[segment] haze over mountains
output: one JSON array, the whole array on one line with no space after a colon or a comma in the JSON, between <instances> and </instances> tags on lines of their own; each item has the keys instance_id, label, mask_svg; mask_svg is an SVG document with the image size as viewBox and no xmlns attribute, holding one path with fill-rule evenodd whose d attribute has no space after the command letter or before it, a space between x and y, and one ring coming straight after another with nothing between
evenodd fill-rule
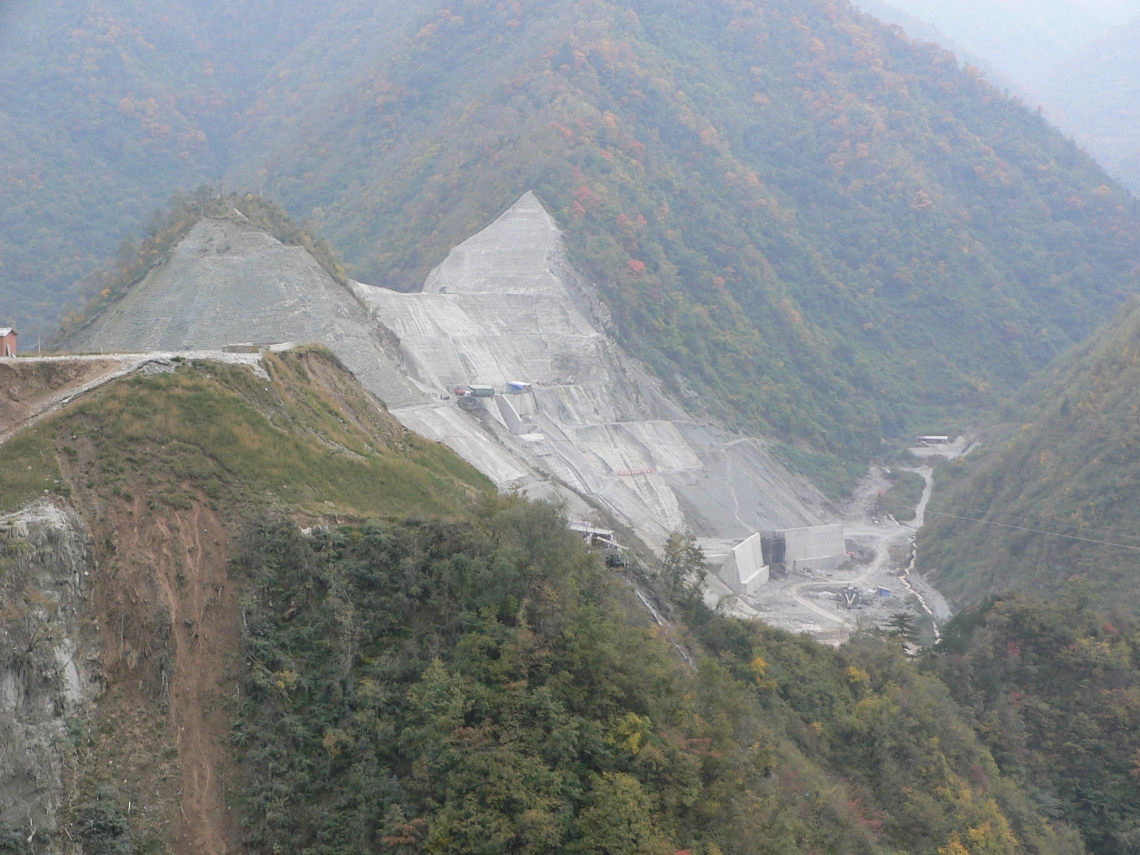
<instances>
[{"instance_id":1,"label":"haze over mountains","mask_svg":"<svg viewBox=\"0 0 1140 855\"><path fill-rule=\"evenodd\" d=\"M277 4L272 15L252 4L8 5L0 93L11 131L4 156L9 194L0 229L3 294L28 332L49 328L64 294L174 187L207 179L274 196L332 240L354 277L369 283L413 290L448 250L532 188L565 230L573 260L603 289L618 340L731 424L849 460L865 460L887 438L993 402L1103 321L1137 284L1132 258L1140 230L1135 204L1119 186L1036 117L963 72L939 50L917 47L850 9L813 2L733 5L661 2L485 5L347 3L321 9Z\"/></svg>"},{"instance_id":2,"label":"haze over mountains","mask_svg":"<svg viewBox=\"0 0 1140 855\"><path fill-rule=\"evenodd\" d=\"M1079 574L1124 612L1140 613L1140 595L1135 570L1135 556L1140 550L1140 441L1140 408L1135 391L1140 380L1140 309L1134 301L1128 310L1070 358L1036 380L1025 392L1021 406L1007 413L1017 421L996 435L987 449L948 466L931 509L935 512L920 539L920 560L944 592L960 602L976 602L988 595L1009 591L1053 597Z\"/></svg>"},{"instance_id":3,"label":"haze over mountains","mask_svg":"<svg viewBox=\"0 0 1140 855\"><path fill-rule=\"evenodd\" d=\"M985 59L1004 80L1031 91L1039 89L1061 59L1075 52L1102 35L1140 15L1140 4L1134 0L1108 0L1104 2L1080 2L1076 0L1006 0L994 3L974 2L946 2L942 0L895 0L874 8L889 15L892 8L916 20L925 22L972 54Z\"/></svg>"},{"instance_id":4,"label":"haze over mountains","mask_svg":"<svg viewBox=\"0 0 1140 855\"><path fill-rule=\"evenodd\" d=\"M981 67L999 87L1010 88L1033 106L1041 104L1047 117L1085 146L1111 174L1140 194L1140 117L1137 113L1137 58L1140 54L1140 5L1133 0L1085 4L1068 0L1019 0L1015 2L944 2L940 0L896 0L890 3L871 0L858 5L881 18L901 26L914 38L937 42L954 51L962 61Z\"/></svg>"},{"instance_id":5,"label":"haze over mountains","mask_svg":"<svg viewBox=\"0 0 1140 855\"><path fill-rule=\"evenodd\" d=\"M1140 15L1128 23L1114 28L1067 57L1052 70L1043 89L1043 95L1060 127L1074 134L1105 167L1130 187L1134 194L1140 194L1140 82Z\"/></svg>"},{"instance_id":6,"label":"haze over mountains","mask_svg":"<svg viewBox=\"0 0 1140 855\"><path fill-rule=\"evenodd\" d=\"M0 359L0 855L220 855L241 852L623 855L1068 855L1140 853L1140 623L1135 575L1140 475L1140 203L1070 140L950 55L831 0L441 0L254 3L250 0L13 0L0 8L0 324L18 323L24 348L74 304L57 341L79 350L172 348L178 353ZM757 529L845 520L826 534L841 567L768 566ZM577 512L640 536L597 553L566 525ZM719 535L742 584L721 591L694 534ZM288 339L325 343L238 354L189 349ZM812 642L793 608L826 622L836 649ZM914 433L963 433L971 434L908 452ZM925 569L956 603L953 618L918 576ZM456 383L516 393L456 399ZM998 8L1015 27L1025 7L1012 0Z\"/></svg>"}]
</instances>

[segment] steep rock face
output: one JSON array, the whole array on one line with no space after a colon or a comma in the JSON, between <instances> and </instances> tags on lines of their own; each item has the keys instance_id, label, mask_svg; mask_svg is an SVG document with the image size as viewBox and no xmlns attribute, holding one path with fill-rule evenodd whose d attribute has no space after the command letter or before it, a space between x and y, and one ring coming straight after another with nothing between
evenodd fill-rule
<instances>
[{"instance_id":1,"label":"steep rock face","mask_svg":"<svg viewBox=\"0 0 1140 855\"><path fill-rule=\"evenodd\" d=\"M356 292L400 341L402 358L412 377L434 400L392 410L408 427L451 446L500 485L540 490L563 484L589 504L607 511L650 543L660 545L672 530L692 530L705 536L744 537L759 529L820 523L827 515L825 500L807 482L788 473L757 440L734 437L715 424L694 421L643 365L627 356L601 328L608 322L608 312L568 259L560 231L535 195L529 192L491 225L455 248L429 276L421 293L409 294L358 284ZM502 396L471 414L439 396L458 384L489 385L502 393L513 380L532 384L526 393Z\"/></svg>"},{"instance_id":2,"label":"steep rock face","mask_svg":"<svg viewBox=\"0 0 1140 855\"><path fill-rule=\"evenodd\" d=\"M371 391L393 406L418 397L393 364L390 347L364 310L343 287L337 284L303 248L287 246L259 229L229 219L209 218L201 220L175 249L168 261L153 271L93 323L66 342L70 351L142 351L219 350L232 343L321 342L330 347Z\"/></svg>"},{"instance_id":3,"label":"steep rock face","mask_svg":"<svg viewBox=\"0 0 1140 855\"><path fill-rule=\"evenodd\" d=\"M219 855L240 850L243 832L230 798L241 783L233 768L230 737L241 654L243 576L231 563L235 544L263 512L288 513L315 525L340 519L415 514L425 517L458 516L489 484L446 449L408 434L340 364L321 349L303 348L280 354L198 354L182 363L144 359L142 371L109 382L0 443L0 502L15 508L50 485L75 514L42 501L0 520L0 853L13 832L24 840L36 829L36 855L73 855L71 840L88 852L152 851L186 855ZM119 822L115 839L92 837L91 817L101 811ZM0 374L0 397L9 379L29 390L28 377Z\"/></svg>"},{"instance_id":4,"label":"steep rock face","mask_svg":"<svg viewBox=\"0 0 1140 855\"><path fill-rule=\"evenodd\" d=\"M0 822L7 822L22 835L30 837L37 853L61 853L74 849L60 830L60 811L73 789L76 775L68 730L69 720L100 693L101 683L94 636L84 627L91 556L88 532L78 515L42 501L16 514L0 517Z\"/></svg>"}]
</instances>

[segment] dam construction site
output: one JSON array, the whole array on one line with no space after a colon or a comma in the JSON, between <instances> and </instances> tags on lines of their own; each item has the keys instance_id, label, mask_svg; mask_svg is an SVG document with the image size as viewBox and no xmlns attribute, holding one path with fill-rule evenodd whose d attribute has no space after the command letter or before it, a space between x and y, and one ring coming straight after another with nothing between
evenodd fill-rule
<instances>
[{"instance_id":1,"label":"dam construction site","mask_svg":"<svg viewBox=\"0 0 1140 855\"><path fill-rule=\"evenodd\" d=\"M58 357L53 387L20 392L13 365L31 365L36 359L0 360L0 378L18 389L0 407L0 430L7 433L114 378L136 371L164 371L177 358L227 361L259 370L259 353L311 342L326 346L405 428L450 447L500 489L560 503L583 536L603 540L617 559L629 548L660 554L672 533L693 534L710 564L705 600L715 607L838 644L862 621L884 626L901 611L933 626L950 615L941 598L908 575L915 528L874 514L872 500L880 488L874 471L842 510L773 455L766 439L736 434L707 415L694 416L657 374L622 350L610 333L610 315L596 288L571 264L560 231L537 197L529 191L489 226L454 248L414 294L353 282L342 286L302 247L285 246L241 216L202 218L165 260L62 343L75 360Z\"/></svg>"}]
</instances>

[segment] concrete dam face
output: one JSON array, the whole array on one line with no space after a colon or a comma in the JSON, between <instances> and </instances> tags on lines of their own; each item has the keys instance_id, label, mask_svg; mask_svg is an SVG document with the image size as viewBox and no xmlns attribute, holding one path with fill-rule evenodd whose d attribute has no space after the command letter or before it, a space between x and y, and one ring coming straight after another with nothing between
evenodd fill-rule
<instances>
[{"instance_id":1,"label":"concrete dam face","mask_svg":"<svg viewBox=\"0 0 1140 855\"><path fill-rule=\"evenodd\" d=\"M559 229L534 195L528 192L493 224L455 248L429 276L421 293L411 295L358 284L355 291L379 322L396 333L409 377L433 399L391 409L406 426L450 445L499 484L572 499L571 513L585 504L605 510L652 545L659 547L674 529L707 536L745 538L757 530L821 523L826 503L814 488L776 463L759 441L735 437L713 424L692 420L645 367L629 357L601 329L607 315L592 286L570 265ZM459 387L491 386L498 392L510 392L512 381L517 392L479 401L471 412L438 394Z\"/></svg>"},{"instance_id":2,"label":"concrete dam face","mask_svg":"<svg viewBox=\"0 0 1140 855\"><path fill-rule=\"evenodd\" d=\"M534 195L528 192L495 222L454 249L429 276L421 293L400 293L354 282L352 293L335 283L304 250L284 246L260 231L232 220L202 220L162 267L157 269L68 343L71 350L203 350L241 342L320 342L330 348L407 428L449 445L501 487L567 501L570 516L596 516L602 510L657 549L674 529L712 538L743 539L760 530L813 526L828 521L828 503L813 486L775 461L760 440L733 435L714 423L692 419L647 368L625 354L604 331L607 311L592 287L569 263L560 231ZM455 396L456 386L476 394Z\"/></svg>"}]
</instances>

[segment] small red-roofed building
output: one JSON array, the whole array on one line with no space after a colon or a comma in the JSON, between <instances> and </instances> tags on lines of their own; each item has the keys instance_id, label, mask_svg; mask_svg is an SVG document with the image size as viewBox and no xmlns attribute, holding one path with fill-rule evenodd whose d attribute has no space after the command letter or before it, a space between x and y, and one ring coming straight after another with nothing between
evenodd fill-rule
<instances>
[{"instance_id":1,"label":"small red-roofed building","mask_svg":"<svg viewBox=\"0 0 1140 855\"><path fill-rule=\"evenodd\" d=\"M0 357L12 357L17 355L17 334L14 329L5 327L0 327Z\"/></svg>"}]
</instances>

